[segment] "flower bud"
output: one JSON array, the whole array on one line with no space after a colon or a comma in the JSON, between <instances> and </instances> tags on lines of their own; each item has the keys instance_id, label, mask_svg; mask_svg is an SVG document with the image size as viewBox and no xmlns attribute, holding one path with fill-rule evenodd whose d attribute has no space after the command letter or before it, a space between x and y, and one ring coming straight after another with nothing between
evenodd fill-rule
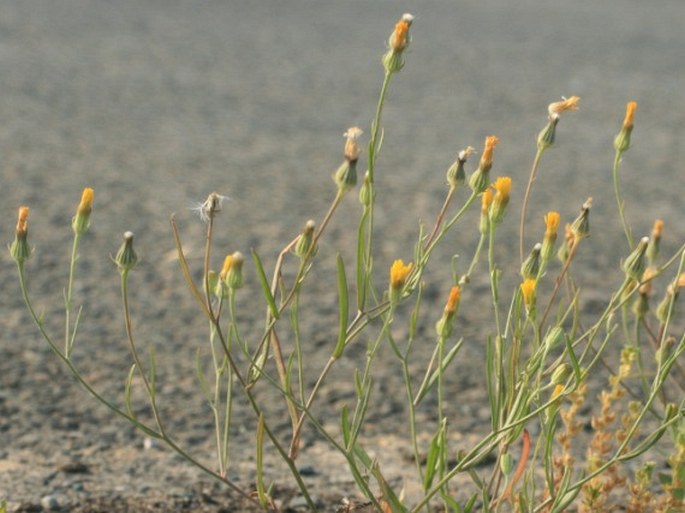
<instances>
[{"instance_id":1,"label":"flower bud","mask_svg":"<svg viewBox=\"0 0 685 513\"><path fill-rule=\"evenodd\" d=\"M639 281L642 277L646 267L645 256L649 240L649 237L643 237L638 243L636 247L623 264L623 269L626 274L634 280Z\"/></svg>"},{"instance_id":2,"label":"flower bud","mask_svg":"<svg viewBox=\"0 0 685 513\"><path fill-rule=\"evenodd\" d=\"M400 298L400 293L412 268L412 263L404 264L403 260L399 259L393 262L390 271L390 285L389 289L391 302L396 303Z\"/></svg>"},{"instance_id":3,"label":"flower bud","mask_svg":"<svg viewBox=\"0 0 685 513\"><path fill-rule=\"evenodd\" d=\"M92 209L92 205L94 193L93 188L84 188L80 203L77 208L76 214L72 220L72 228L75 234L81 234L86 232L89 227L90 216Z\"/></svg>"},{"instance_id":4,"label":"flower bud","mask_svg":"<svg viewBox=\"0 0 685 513\"><path fill-rule=\"evenodd\" d=\"M589 220L589 215L592 202L592 198L588 198L582 207L581 211L579 215L574 221L571 226L571 230L576 240L576 241L589 236L590 227Z\"/></svg>"},{"instance_id":5,"label":"flower bud","mask_svg":"<svg viewBox=\"0 0 685 513\"><path fill-rule=\"evenodd\" d=\"M570 365L566 363L562 363L553 371L551 378L550 383L556 385L565 383L568 378L572 373L572 369Z\"/></svg>"},{"instance_id":6,"label":"flower bud","mask_svg":"<svg viewBox=\"0 0 685 513\"><path fill-rule=\"evenodd\" d=\"M221 277L224 283L229 289L236 290L242 287L243 283L243 276L242 269L244 261L244 255L240 252L236 251L231 256L227 257L222 270ZM226 261L230 260L226 266Z\"/></svg>"},{"instance_id":7,"label":"flower bud","mask_svg":"<svg viewBox=\"0 0 685 513\"><path fill-rule=\"evenodd\" d=\"M558 212L550 211L544 217L546 228L541 249L541 257L544 262L548 262L552 255L557 237L557 233L560 216Z\"/></svg>"},{"instance_id":8,"label":"flower bud","mask_svg":"<svg viewBox=\"0 0 685 513\"><path fill-rule=\"evenodd\" d=\"M657 219L654 223L651 234L650 241L647 248L647 257L650 264L654 264L659 256L660 245L663 229L664 222L660 219Z\"/></svg>"},{"instance_id":9,"label":"flower bud","mask_svg":"<svg viewBox=\"0 0 685 513\"><path fill-rule=\"evenodd\" d=\"M361 151L358 145L358 138L364 133L359 127L351 127L344 135L346 139L344 150L344 161L333 175L333 179L340 191L345 192L355 186L357 182L357 175L356 166Z\"/></svg>"},{"instance_id":10,"label":"flower bud","mask_svg":"<svg viewBox=\"0 0 685 513\"><path fill-rule=\"evenodd\" d=\"M538 151L542 151L547 149L553 145L555 141L556 129L559 120L558 116L553 118L550 118L546 126L539 132L537 139L537 147Z\"/></svg>"},{"instance_id":11,"label":"flower bud","mask_svg":"<svg viewBox=\"0 0 685 513\"><path fill-rule=\"evenodd\" d=\"M547 351L552 349L565 341L565 333L563 329L559 326L555 326L548 332L543 341Z\"/></svg>"},{"instance_id":12,"label":"flower bud","mask_svg":"<svg viewBox=\"0 0 685 513\"><path fill-rule=\"evenodd\" d=\"M306 223L302 233L299 238L295 246L295 254L303 259L310 255L310 253L312 246L315 224L314 220L308 220Z\"/></svg>"},{"instance_id":13,"label":"flower bud","mask_svg":"<svg viewBox=\"0 0 685 513\"><path fill-rule=\"evenodd\" d=\"M363 183L359 191L359 200L363 207L367 208L370 206L372 198L372 193L371 189L369 172L367 171L365 174Z\"/></svg>"},{"instance_id":14,"label":"flower bud","mask_svg":"<svg viewBox=\"0 0 685 513\"><path fill-rule=\"evenodd\" d=\"M475 150L473 147L469 146L460 152L457 159L447 171L446 176L447 181L451 188L456 188L459 186L464 184L466 179L464 166L468 158Z\"/></svg>"},{"instance_id":15,"label":"flower bud","mask_svg":"<svg viewBox=\"0 0 685 513\"><path fill-rule=\"evenodd\" d=\"M130 231L126 231L124 234L124 240L114 259L121 273L127 272L135 267L138 260L137 254L133 248L133 244L134 234Z\"/></svg>"},{"instance_id":16,"label":"flower bud","mask_svg":"<svg viewBox=\"0 0 685 513\"><path fill-rule=\"evenodd\" d=\"M631 100L626 107L626 112L622 127L620 131L615 138L614 143L614 147L618 152L622 153L629 149L630 145L631 134L633 129L634 114L637 107L637 103Z\"/></svg>"},{"instance_id":17,"label":"flower bud","mask_svg":"<svg viewBox=\"0 0 685 513\"><path fill-rule=\"evenodd\" d=\"M448 299L441 318L436 324L436 331L439 337L446 339L451 335L452 329L452 320L454 317L458 307L461 291L459 286L452 286Z\"/></svg>"},{"instance_id":18,"label":"flower bud","mask_svg":"<svg viewBox=\"0 0 685 513\"><path fill-rule=\"evenodd\" d=\"M487 188L482 192L481 199L481 212L479 229L482 234L486 234L489 232L490 226L489 210L493 200L494 196L491 188Z\"/></svg>"},{"instance_id":19,"label":"flower bud","mask_svg":"<svg viewBox=\"0 0 685 513\"><path fill-rule=\"evenodd\" d=\"M469 187L476 193L482 192L488 187L489 179L489 172L492 166L494 148L498 145L499 139L493 135L491 136L487 136L485 140L484 150L480 160L478 169L473 173L469 179Z\"/></svg>"},{"instance_id":20,"label":"flower bud","mask_svg":"<svg viewBox=\"0 0 685 513\"><path fill-rule=\"evenodd\" d=\"M531 313L535 309L536 295L536 287L537 283L536 279L531 278L527 278L521 283L520 288L521 292L526 308L527 313Z\"/></svg>"},{"instance_id":21,"label":"flower bud","mask_svg":"<svg viewBox=\"0 0 685 513\"><path fill-rule=\"evenodd\" d=\"M382 59L386 73L393 73L401 70L404 65L402 55L403 51L407 48L411 40L409 36L409 29L414 19L413 15L405 13L397 24L388 41L389 49Z\"/></svg>"},{"instance_id":22,"label":"flower bud","mask_svg":"<svg viewBox=\"0 0 685 513\"><path fill-rule=\"evenodd\" d=\"M490 221L498 225L503 220L510 197L511 185L511 177L504 177L498 177L493 185L495 192L492 205L489 212Z\"/></svg>"},{"instance_id":23,"label":"flower bud","mask_svg":"<svg viewBox=\"0 0 685 513\"><path fill-rule=\"evenodd\" d=\"M15 238L9 248L11 256L18 264L22 264L30 258L32 252L28 244L27 238L28 234L27 221L29 213L29 207L25 206L19 207L18 218L15 233Z\"/></svg>"},{"instance_id":24,"label":"flower bud","mask_svg":"<svg viewBox=\"0 0 685 513\"><path fill-rule=\"evenodd\" d=\"M541 253L542 244L536 243L529 255L523 263L521 267L521 276L525 279L536 279L540 271Z\"/></svg>"}]
</instances>

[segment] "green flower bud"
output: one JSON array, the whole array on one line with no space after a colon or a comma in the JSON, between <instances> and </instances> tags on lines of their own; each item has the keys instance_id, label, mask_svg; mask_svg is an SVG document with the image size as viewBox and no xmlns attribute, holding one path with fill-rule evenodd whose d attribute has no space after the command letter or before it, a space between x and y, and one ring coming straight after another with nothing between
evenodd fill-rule
<instances>
[{"instance_id":1,"label":"green flower bud","mask_svg":"<svg viewBox=\"0 0 685 513\"><path fill-rule=\"evenodd\" d=\"M134 268L138 260L137 254L133 248L133 244L134 234L130 231L124 232L124 241L121 246L114 259L121 273L126 272Z\"/></svg>"}]
</instances>

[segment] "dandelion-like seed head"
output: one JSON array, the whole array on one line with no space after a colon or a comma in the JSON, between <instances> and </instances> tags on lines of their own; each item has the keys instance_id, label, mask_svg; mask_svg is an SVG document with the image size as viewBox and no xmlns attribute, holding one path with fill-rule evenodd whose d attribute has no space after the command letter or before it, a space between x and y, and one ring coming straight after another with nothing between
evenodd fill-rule
<instances>
[{"instance_id":1,"label":"dandelion-like seed head","mask_svg":"<svg viewBox=\"0 0 685 513\"><path fill-rule=\"evenodd\" d=\"M344 151L344 157L349 161L354 161L358 160L361 150L358 144L358 138L363 134L363 130L360 128L355 126L350 128L345 132L344 136L346 140Z\"/></svg>"},{"instance_id":2,"label":"dandelion-like seed head","mask_svg":"<svg viewBox=\"0 0 685 513\"><path fill-rule=\"evenodd\" d=\"M223 202L229 199L228 196L221 195L215 192L211 192L205 201L192 208L191 210L195 211L199 214L200 218L203 222L207 222L222 210Z\"/></svg>"},{"instance_id":3,"label":"dandelion-like seed head","mask_svg":"<svg viewBox=\"0 0 685 513\"><path fill-rule=\"evenodd\" d=\"M580 97L576 96L572 96L569 98L562 97L562 101L551 103L548 107L549 118L558 118L560 114L566 111L570 111L577 110Z\"/></svg>"}]
</instances>

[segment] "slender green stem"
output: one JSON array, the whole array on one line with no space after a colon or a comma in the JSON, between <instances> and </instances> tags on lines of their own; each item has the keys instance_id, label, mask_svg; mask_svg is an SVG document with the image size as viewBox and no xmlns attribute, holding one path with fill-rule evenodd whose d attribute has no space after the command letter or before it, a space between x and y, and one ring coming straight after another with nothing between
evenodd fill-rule
<instances>
[{"instance_id":1,"label":"slender green stem","mask_svg":"<svg viewBox=\"0 0 685 513\"><path fill-rule=\"evenodd\" d=\"M71 331L71 319L72 299L74 278L75 276L76 262L78 258L78 248L80 243L81 233L76 232L74 237L70 262L70 268L67 288L65 295L65 327L64 354L67 359L69 359L71 355L71 351L76 333L76 327L74 327L74 332L72 336Z\"/></svg>"},{"instance_id":2,"label":"slender green stem","mask_svg":"<svg viewBox=\"0 0 685 513\"><path fill-rule=\"evenodd\" d=\"M613 167L613 183L619 214L625 235L630 249L632 250L634 246L634 241L630 227L627 222L625 215L625 210L624 203L620 191L618 173L619 167L621 160L622 152L617 149L615 156Z\"/></svg>"},{"instance_id":3,"label":"slender green stem","mask_svg":"<svg viewBox=\"0 0 685 513\"><path fill-rule=\"evenodd\" d=\"M525 193L522 205L520 218L519 233L520 257L520 261L522 264L524 259L525 231L525 226L527 209L533 184L535 181L541 159L545 149L544 147L538 147L534 160Z\"/></svg>"}]
</instances>

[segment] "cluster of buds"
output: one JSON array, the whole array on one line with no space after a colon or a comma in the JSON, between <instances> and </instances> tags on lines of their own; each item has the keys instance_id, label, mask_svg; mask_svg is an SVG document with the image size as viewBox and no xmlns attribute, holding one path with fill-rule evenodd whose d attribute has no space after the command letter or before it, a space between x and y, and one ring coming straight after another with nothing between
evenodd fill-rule
<instances>
[{"instance_id":1,"label":"cluster of buds","mask_svg":"<svg viewBox=\"0 0 685 513\"><path fill-rule=\"evenodd\" d=\"M409 29L415 17L408 13L404 13L395 28L388 41L388 51L383 57L382 61L387 74L393 73L401 70L404 65L402 54L409 45L411 40L409 34Z\"/></svg>"},{"instance_id":2,"label":"cluster of buds","mask_svg":"<svg viewBox=\"0 0 685 513\"><path fill-rule=\"evenodd\" d=\"M498 137L492 135L485 138L484 150L480 160L478 169L469 177L469 187L477 194L483 192L488 187L489 181L489 172L492 167L493 156L494 150L499 141Z\"/></svg>"},{"instance_id":3,"label":"cluster of buds","mask_svg":"<svg viewBox=\"0 0 685 513\"><path fill-rule=\"evenodd\" d=\"M631 100L626 107L626 112L621 130L614 139L614 146L617 152L622 153L628 150L630 146L631 135L634 125L634 114L637 107L637 103Z\"/></svg>"},{"instance_id":4,"label":"cluster of buds","mask_svg":"<svg viewBox=\"0 0 685 513\"><path fill-rule=\"evenodd\" d=\"M20 265L30 258L32 252L28 244L28 230L27 223L29 212L29 207L25 206L19 207L18 218L15 233L15 238L9 248L12 258Z\"/></svg>"},{"instance_id":5,"label":"cluster of buds","mask_svg":"<svg viewBox=\"0 0 685 513\"><path fill-rule=\"evenodd\" d=\"M543 151L554 144L556 132L556 127L560 118L560 114L566 111L572 111L577 109L580 98L576 96L573 96L567 99L562 96L562 101L552 103L548 107L548 123L544 129L538 135L537 143L538 151Z\"/></svg>"},{"instance_id":6,"label":"cluster of buds","mask_svg":"<svg viewBox=\"0 0 685 513\"><path fill-rule=\"evenodd\" d=\"M460 151L455 162L449 167L446 173L446 179L451 189L455 189L465 183L466 178L464 166L469 156L475 152L475 148L469 146L463 150Z\"/></svg>"},{"instance_id":7,"label":"cluster of buds","mask_svg":"<svg viewBox=\"0 0 685 513\"><path fill-rule=\"evenodd\" d=\"M458 308L461 292L460 287L455 285L451 288L449 296L441 318L436 324L436 331L439 337L446 339L452 334L452 322Z\"/></svg>"},{"instance_id":8,"label":"cluster of buds","mask_svg":"<svg viewBox=\"0 0 685 513\"><path fill-rule=\"evenodd\" d=\"M341 192L345 192L355 186L357 182L357 175L356 166L361 150L358 144L358 139L364 132L358 127L350 127L344 135L346 141L344 149L344 160L334 174L333 179Z\"/></svg>"},{"instance_id":9,"label":"cluster of buds","mask_svg":"<svg viewBox=\"0 0 685 513\"><path fill-rule=\"evenodd\" d=\"M401 297L402 288L404 287L407 278L413 267L412 263L406 264L400 259L394 261L390 269L390 277L389 296L391 303L395 304L398 303Z\"/></svg>"}]
</instances>

